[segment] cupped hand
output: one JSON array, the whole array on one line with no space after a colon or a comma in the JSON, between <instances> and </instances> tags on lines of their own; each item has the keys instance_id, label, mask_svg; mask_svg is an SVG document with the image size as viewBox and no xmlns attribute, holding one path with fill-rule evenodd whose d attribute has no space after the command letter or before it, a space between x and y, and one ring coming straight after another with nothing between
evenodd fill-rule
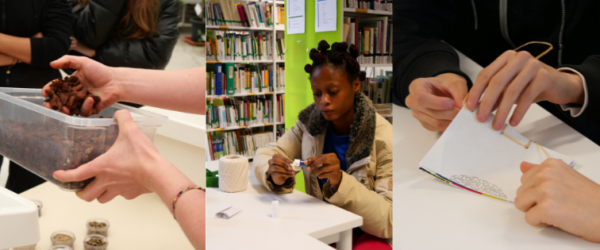
<instances>
[{"instance_id":1,"label":"cupped hand","mask_svg":"<svg viewBox=\"0 0 600 250\"><path fill-rule=\"evenodd\" d=\"M88 58L75 56L64 56L57 60L50 63L50 66L56 69L61 69L68 68L76 70L76 71L73 75L78 77L81 82L92 94L100 97L101 101L95 105L93 100L90 96L85 100L81 109L81 116L88 116L97 114L102 110L109 107L117 102L121 101L123 95L123 91L119 84L113 79L114 69ZM49 96L46 91L50 92L50 82L43 87L42 92L45 97ZM69 110L64 106L63 112L69 115ZM46 108L51 108L50 103L45 103Z\"/></svg>"}]
</instances>

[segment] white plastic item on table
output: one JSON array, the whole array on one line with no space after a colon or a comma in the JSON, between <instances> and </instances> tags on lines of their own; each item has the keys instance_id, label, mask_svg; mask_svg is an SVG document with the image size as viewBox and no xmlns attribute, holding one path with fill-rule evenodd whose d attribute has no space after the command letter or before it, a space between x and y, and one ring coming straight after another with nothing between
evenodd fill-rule
<instances>
[{"instance_id":1,"label":"white plastic item on table","mask_svg":"<svg viewBox=\"0 0 600 250\"><path fill-rule=\"evenodd\" d=\"M33 202L18 195L0 186L0 249L33 245L38 243L40 239L38 215L38 211L37 207Z\"/></svg>"},{"instance_id":2,"label":"white plastic item on table","mask_svg":"<svg viewBox=\"0 0 600 250\"><path fill-rule=\"evenodd\" d=\"M240 192L246 190L248 186L248 177L249 179L248 170L248 159L242 156L236 155L229 155L222 157L219 161L219 188L224 191L232 193L235 192Z\"/></svg>"},{"instance_id":3,"label":"white plastic item on table","mask_svg":"<svg viewBox=\"0 0 600 250\"><path fill-rule=\"evenodd\" d=\"M157 128L169 121L167 117L120 104L115 104L103 110L99 114L88 117L80 117L70 116L48 108L44 107L44 98L40 89L0 88L0 121L13 123L25 129L34 129L38 127L48 126L60 137L52 140L69 142L59 148L51 148L51 143L43 149L53 153L43 155L23 154L22 152L39 149L45 142L35 141L39 138L18 138L22 147L15 150L9 150L12 148L0 147L0 154L8 158L32 172L66 190L75 191L81 190L86 183L80 182L62 183L52 177L52 173L57 170L73 169L91 160L104 152L115 140L107 141L106 138L115 138L118 133L118 128L116 120L111 118L98 118L101 117L114 117L114 113L119 110L128 110L136 124L144 134L153 140ZM84 145L92 152L88 154L88 159L83 160L71 153ZM16 129L5 126L0 126L0 138L12 138L8 136L23 136L10 133ZM74 140L78 138L98 138L99 143L91 144ZM54 163L41 166L35 164L39 162L47 162Z\"/></svg>"}]
</instances>

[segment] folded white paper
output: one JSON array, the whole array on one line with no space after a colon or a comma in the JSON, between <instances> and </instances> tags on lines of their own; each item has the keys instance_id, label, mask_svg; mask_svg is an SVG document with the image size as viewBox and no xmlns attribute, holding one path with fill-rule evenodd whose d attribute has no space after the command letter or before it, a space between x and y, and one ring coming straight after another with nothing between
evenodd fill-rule
<instances>
[{"instance_id":1,"label":"folded white paper","mask_svg":"<svg viewBox=\"0 0 600 250\"><path fill-rule=\"evenodd\" d=\"M560 159L572 167L574 163L573 159L541 146L516 132L509 125L502 131L495 131L492 127L493 115L483 124L476 119L476 110L470 111L464 107L457 115L449 126L420 163L421 169L453 186L476 192L506 201L513 202L520 184L521 173L520 168L521 162L525 161L536 164L541 163L549 157Z\"/></svg>"},{"instance_id":2,"label":"folded white paper","mask_svg":"<svg viewBox=\"0 0 600 250\"><path fill-rule=\"evenodd\" d=\"M231 205L217 213L216 216L219 218L228 219L232 217L238 213L242 211L242 209L241 208L233 207L233 205Z\"/></svg>"}]
</instances>

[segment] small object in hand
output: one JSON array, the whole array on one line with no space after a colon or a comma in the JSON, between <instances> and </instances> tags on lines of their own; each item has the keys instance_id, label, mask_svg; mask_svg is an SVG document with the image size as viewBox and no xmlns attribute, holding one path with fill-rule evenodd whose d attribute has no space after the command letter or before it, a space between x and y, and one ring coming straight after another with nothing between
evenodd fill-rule
<instances>
[{"instance_id":1,"label":"small object in hand","mask_svg":"<svg viewBox=\"0 0 600 250\"><path fill-rule=\"evenodd\" d=\"M91 234L93 235L88 235L84 240L84 249L87 250L103 250L107 248L108 242L107 238L104 236L96 234Z\"/></svg>"},{"instance_id":2,"label":"small object in hand","mask_svg":"<svg viewBox=\"0 0 600 250\"><path fill-rule=\"evenodd\" d=\"M73 248L76 237L75 236L72 232L64 230L60 230L53 233L50 238L53 246L61 245L65 245L70 247Z\"/></svg>"},{"instance_id":3,"label":"small object in hand","mask_svg":"<svg viewBox=\"0 0 600 250\"><path fill-rule=\"evenodd\" d=\"M88 235L99 234L99 235L108 236L108 229L110 226L108 220L101 218L93 218L87 221Z\"/></svg>"},{"instance_id":4,"label":"small object in hand","mask_svg":"<svg viewBox=\"0 0 600 250\"><path fill-rule=\"evenodd\" d=\"M292 166L293 170L297 173L301 171L303 167L307 167L309 166L304 164L305 160L295 159L292 164Z\"/></svg>"},{"instance_id":5,"label":"small object in hand","mask_svg":"<svg viewBox=\"0 0 600 250\"><path fill-rule=\"evenodd\" d=\"M50 89L45 90L49 97L44 101L49 103L52 108L53 109L63 113L63 107L67 107L71 115L81 115L81 108L86 98L91 97L94 101L94 106L101 101L100 97L92 95L84 85L79 80L76 76L67 76L62 79L56 79L51 82Z\"/></svg>"}]
</instances>

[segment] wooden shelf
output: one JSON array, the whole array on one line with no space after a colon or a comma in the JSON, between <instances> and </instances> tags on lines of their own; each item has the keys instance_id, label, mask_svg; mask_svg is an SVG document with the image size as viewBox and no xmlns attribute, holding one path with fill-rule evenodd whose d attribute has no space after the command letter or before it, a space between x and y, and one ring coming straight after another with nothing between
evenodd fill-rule
<instances>
[{"instance_id":1,"label":"wooden shelf","mask_svg":"<svg viewBox=\"0 0 600 250\"><path fill-rule=\"evenodd\" d=\"M378 67L376 68L385 67L393 67L393 64L389 63L387 64L361 64L360 67L363 68L363 67L367 68Z\"/></svg>"},{"instance_id":2,"label":"wooden shelf","mask_svg":"<svg viewBox=\"0 0 600 250\"><path fill-rule=\"evenodd\" d=\"M392 16L394 12L390 11L383 11L366 9L354 8L343 8L343 12L348 13L354 13L372 15L381 15Z\"/></svg>"},{"instance_id":3,"label":"wooden shelf","mask_svg":"<svg viewBox=\"0 0 600 250\"><path fill-rule=\"evenodd\" d=\"M268 91L270 92L251 93L245 94L223 95L208 95L205 97L210 98L218 99L221 97L237 97L254 96L261 96L268 95L281 94L285 94L285 92L280 92L276 91L274 92Z\"/></svg>"},{"instance_id":4,"label":"wooden shelf","mask_svg":"<svg viewBox=\"0 0 600 250\"><path fill-rule=\"evenodd\" d=\"M206 132L225 131L230 131L242 129L256 128L261 127L273 126L273 123L264 123L262 124L258 124L247 126L242 126L223 128L211 129L207 129Z\"/></svg>"},{"instance_id":5,"label":"wooden shelf","mask_svg":"<svg viewBox=\"0 0 600 250\"><path fill-rule=\"evenodd\" d=\"M211 25L207 25L206 28L209 29L231 30L250 31L273 31L274 28L272 27L253 27L233 26L227 26L223 25L219 26Z\"/></svg>"},{"instance_id":6,"label":"wooden shelf","mask_svg":"<svg viewBox=\"0 0 600 250\"><path fill-rule=\"evenodd\" d=\"M207 64L227 63L237 63L241 64L258 63L273 63L273 60L256 60L238 61L229 60L217 61L219 60L215 61L211 60L210 61L206 61Z\"/></svg>"}]
</instances>

